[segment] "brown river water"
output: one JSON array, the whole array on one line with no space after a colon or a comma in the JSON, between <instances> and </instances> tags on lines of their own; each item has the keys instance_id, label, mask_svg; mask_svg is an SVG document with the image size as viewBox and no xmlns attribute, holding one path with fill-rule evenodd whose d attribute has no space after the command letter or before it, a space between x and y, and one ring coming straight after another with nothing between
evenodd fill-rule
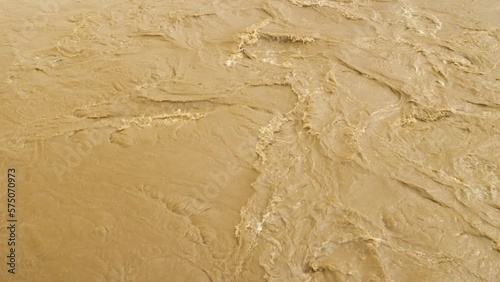
<instances>
[{"instance_id":1,"label":"brown river water","mask_svg":"<svg viewBox=\"0 0 500 282\"><path fill-rule=\"evenodd\" d=\"M1 0L0 23L0 187L0 281L52 282L245 281L500 281L500 2L493 0L265 0L141 1ZM15 199L15 215L8 211L8 199ZM10 177L16 188L9 193Z\"/></svg>"}]
</instances>

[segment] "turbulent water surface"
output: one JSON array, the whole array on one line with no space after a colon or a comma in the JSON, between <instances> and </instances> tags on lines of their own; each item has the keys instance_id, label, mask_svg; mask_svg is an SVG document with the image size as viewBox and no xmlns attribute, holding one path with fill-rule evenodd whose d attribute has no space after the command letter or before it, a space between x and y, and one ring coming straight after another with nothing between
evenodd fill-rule
<instances>
[{"instance_id":1,"label":"turbulent water surface","mask_svg":"<svg viewBox=\"0 0 500 282\"><path fill-rule=\"evenodd\" d=\"M114 281L498 281L500 274L500 49L500 6L497 0L264 0L140 1L2 0L0 16L0 136L1 200L0 225L1 281L51 282ZM17 216L16 275L8 273L7 168L17 170Z\"/></svg>"}]
</instances>

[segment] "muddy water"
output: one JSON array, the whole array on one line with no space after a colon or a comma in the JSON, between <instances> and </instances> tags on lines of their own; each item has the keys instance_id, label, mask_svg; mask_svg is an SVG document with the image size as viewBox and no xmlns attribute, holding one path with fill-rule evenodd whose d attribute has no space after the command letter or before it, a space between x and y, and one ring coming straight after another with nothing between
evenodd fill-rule
<instances>
[{"instance_id":1,"label":"muddy water","mask_svg":"<svg viewBox=\"0 0 500 282\"><path fill-rule=\"evenodd\" d=\"M387 0L123 1L5 1L1 2L0 136L1 198L1 281L496 281L500 275L500 72L499 68L500 6L495 0ZM7 168L16 168L16 274L8 273Z\"/></svg>"}]
</instances>

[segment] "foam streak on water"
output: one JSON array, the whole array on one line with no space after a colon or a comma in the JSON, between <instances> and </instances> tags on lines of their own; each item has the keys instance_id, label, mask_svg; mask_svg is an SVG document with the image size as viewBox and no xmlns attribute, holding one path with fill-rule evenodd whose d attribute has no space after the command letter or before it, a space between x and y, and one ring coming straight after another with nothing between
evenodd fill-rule
<instances>
[{"instance_id":1,"label":"foam streak on water","mask_svg":"<svg viewBox=\"0 0 500 282\"><path fill-rule=\"evenodd\" d=\"M137 1L34 1L4 1L0 27L0 96L0 170L15 167L19 172L18 275L0 271L0 281L447 281L497 281L500 274L500 73L499 69L500 7L494 0L392 0ZM0 254L6 253L7 233L0 232ZM0 226L8 219L2 207Z\"/></svg>"}]
</instances>

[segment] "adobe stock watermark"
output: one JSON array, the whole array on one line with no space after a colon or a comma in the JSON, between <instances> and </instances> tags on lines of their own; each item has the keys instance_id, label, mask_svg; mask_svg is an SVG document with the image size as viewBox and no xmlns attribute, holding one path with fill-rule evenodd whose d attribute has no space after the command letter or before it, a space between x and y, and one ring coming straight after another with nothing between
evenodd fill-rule
<instances>
[{"instance_id":1,"label":"adobe stock watermark","mask_svg":"<svg viewBox=\"0 0 500 282\"><path fill-rule=\"evenodd\" d=\"M23 44L27 42L38 34L40 29L47 26L51 15L59 12L61 6L67 4L70 0L38 0L38 6L42 9L34 13L34 15L30 18L25 19L21 27L20 35L15 33L9 34L12 40L15 36L16 41L11 40L12 43Z\"/></svg>"},{"instance_id":2,"label":"adobe stock watermark","mask_svg":"<svg viewBox=\"0 0 500 282\"><path fill-rule=\"evenodd\" d=\"M59 12L62 6L70 2L68 0L37 0L37 5L40 9L31 16L25 19L22 24L19 32L9 32L7 36L11 44L14 48L14 52L16 57L20 60L22 56L20 54L19 47L24 45L31 41L33 38L39 34L40 30L48 25L50 21L50 16L55 14ZM16 92L21 98L25 98L31 95L23 91Z\"/></svg>"},{"instance_id":3,"label":"adobe stock watermark","mask_svg":"<svg viewBox=\"0 0 500 282\"><path fill-rule=\"evenodd\" d=\"M210 201L219 196L221 190L227 187L230 183L233 180L240 175L244 169L235 165L234 163L228 162L225 168L219 171L209 173L210 178L207 184L201 189L196 189L194 196L200 201L200 205L193 208L199 212L208 209L210 206ZM246 139L237 146L236 151L236 155L240 156L245 161L251 162L255 157L255 149L256 143Z\"/></svg>"},{"instance_id":4,"label":"adobe stock watermark","mask_svg":"<svg viewBox=\"0 0 500 282\"><path fill-rule=\"evenodd\" d=\"M54 173L59 181L61 183L64 179L64 175L70 172L82 163L85 157L87 157L91 152L93 148L103 143L105 139L105 134L97 129L95 129L88 133L88 138L79 142L76 142L72 144L65 144L62 148L64 154L63 161L53 161L51 165Z\"/></svg>"}]
</instances>

